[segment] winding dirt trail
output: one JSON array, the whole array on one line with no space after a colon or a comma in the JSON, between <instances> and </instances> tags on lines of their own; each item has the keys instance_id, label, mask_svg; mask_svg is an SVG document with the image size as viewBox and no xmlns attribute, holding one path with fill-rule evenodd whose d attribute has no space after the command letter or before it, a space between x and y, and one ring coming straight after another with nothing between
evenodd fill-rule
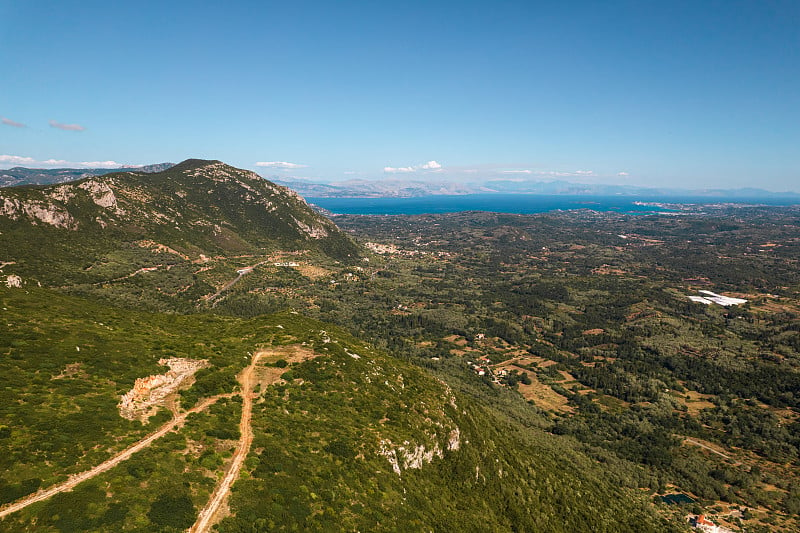
<instances>
[{"instance_id":1,"label":"winding dirt trail","mask_svg":"<svg viewBox=\"0 0 800 533\"><path fill-rule=\"evenodd\" d=\"M219 511L229 493L234 482L238 479L241 466L249 452L253 438L251 423L252 403L252 391L255 384L254 375L257 363L264 352L256 352L253 357L251 363L242 373L240 379L242 400L242 413L239 426L240 432L240 439L236 450L224 477L217 485L205 507L201 510L195 523L189 530L190 533L205 533L217 522Z\"/></svg>"},{"instance_id":2,"label":"winding dirt trail","mask_svg":"<svg viewBox=\"0 0 800 533\"><path fill-rule=\"evenodd\" d=\"M89 470L71 476L67 481L54 485L15 502L0 508L0 518L18 511L34 503L47 499L56 494L71 490L77 485L113 468L136 453L151 445L155 441L177 427L182 426L186 419L191 414L201 412L221 398L228 395L218 395L204 400L194 407L186 412L176 416L157 430L100 464Z\"/></svg>"}]
</instances>

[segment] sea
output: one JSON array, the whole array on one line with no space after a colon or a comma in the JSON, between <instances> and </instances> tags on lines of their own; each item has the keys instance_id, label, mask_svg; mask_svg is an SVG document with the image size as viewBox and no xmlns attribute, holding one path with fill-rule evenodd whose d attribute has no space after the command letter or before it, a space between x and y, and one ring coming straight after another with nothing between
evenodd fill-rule
<instances>
[{"instance_id":1,"label":"sea","mask_svg":"<svg viewBox=\"0 0 800 533\"><path fill-rule=\"evenodd\" d=\"M380 215L407 215L447 213L469 211L482 211L519 214L525 214L586 209L601 212L613 212L636 215L679 212L674 206L678 204L729 204L785 206L799 204L798 198L765 197L748 199L744 198L687 197L602 196L570 195L509 194L471 194L467 195L443 195L401 198L330 198L308 197L307 201L335 214Z\"/></svg>"}]
</instances>

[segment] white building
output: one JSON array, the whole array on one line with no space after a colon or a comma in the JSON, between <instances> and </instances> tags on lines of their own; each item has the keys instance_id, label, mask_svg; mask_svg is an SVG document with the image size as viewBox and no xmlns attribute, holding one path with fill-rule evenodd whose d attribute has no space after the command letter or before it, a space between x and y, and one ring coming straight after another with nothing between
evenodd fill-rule
<instances>
[{"instance_id":1,"label":"white building","mask_svg":"<svg viewBox=\"0 0 800 533\"><path fill-rule=\"evenodd\" d=\"M740 305L745 303L749 300L720 295L710 291L704 290L700 290L699 292L705 296L689 296L689 299L694 302L701 303L708 305L715 303L722 306L727 307L735 305Z\"/></svg>"}]
</instances>

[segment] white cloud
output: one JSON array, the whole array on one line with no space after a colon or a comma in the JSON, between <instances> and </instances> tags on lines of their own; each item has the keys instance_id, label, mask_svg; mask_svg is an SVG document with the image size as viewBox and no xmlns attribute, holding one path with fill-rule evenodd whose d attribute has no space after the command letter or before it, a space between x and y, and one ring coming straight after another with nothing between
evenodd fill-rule
<instances>
[{"instance_id":1,"label":"white cloud","mask_svg":"<svg viewBox=\"0 0 800 533\"><path fill-rule=\"evenodd\" d=\"M532 170L523 169L525 170L507 170L501 172L504 174L532 174Z\"/></svg>"},{"instance_id":2,"label":"white cloud","mask_svg":"<svg viewBox=\"0 0 800 533\"><path fill-rule=\"evenodd\" d=\"M432 171L437 172L442 170L443 166L434 159L423 164L413 166L401 167L384 167L383 171L386 173L409 173L423 170L426 171Z\"/></svg>"},{"instance_id":3,"label":"white cloud","mask_svg":"<svg viewBox=\"0 0 800 533\"><path fill-rule=\"evenodd\" d=\"M542 176L565 177L573 176L577 175L573 172L555 171L536 171L534 174Z\"/></svg>"},{"instance_id":4,"label":"white cloud","mask_svg":"<svg viewBox=\"0 0 800 533\"><path fill-rule=\"evenodd\" d=\"M19 128L25 128L26 126L25 124L14 121L5 117L3 117L1 121L2 123L3 124Z\"/></svg>"},{"instance_id":5,"label":"white cloud","mask_svg":"<svg viewBox=\"0 0 800 533\"><path fill-rule=\"evenodd\" d=\"M289 162L275 161L270 161L266 162L257 162L256 166L276 169L283 170L289 170L293 169L306 168L307 165L298 164Z\"/></svg>"},{"instance_id":6,"label":"white cloud","mask_svg":"<svg viewBox=\"0 0 800 533\"><path fill-rule=\"evenodd\" d=\"M620 172L616 175L623 177L625 177L629 176L629 174L628 172Z\"/></svg>"},{"instance_id":7,"label":"white cloud","mask_svg":"<svg viewBox=\"0 0 800 533\"><path fill-rule=\"evenodd\" d=\"M54 120L50 120L49 123L51 127L67 131L84 131L86 128L78 124L66 124L60 123Z\"/></svg>"},{"instance_id":8,"label":"white cloud","mask_svg":"<svg viewBox=\"0 0 800 533\"><path fill-rule=\"evenodd\" d=\"M421 166L420 168L424 170L438 170L442 168L441 164L434 160L430 161L429 161Z\"/></svg>"},{"instance_id":9,"label":"white cloud","mask_svg":"<svg viewBox=\"0 0 800 533\"><path fill-rule=\"evenodd\" d=\"M31 164L37 162L33 158L29 157L18 156L12 155L0 155L0 163L23 164Z\"/></svg>"},{"instance_id":10,"label":"white cloud","mask_svg":"<svg viewBox=\"0 0 800 533\"><path fill-rule=\"evenodd\" d=\"M386 173L407 173L414 172L417 167L387 167L382 170Z\"/></svg>"},{"instance_id":11,"label":"white cloud","mask_svg":"<svg viewBox=\"0 0 800 533\"><path fill-rule=\"evenodd\" d=\"M488 182L506 182L519 183L523 183L527 181L529 181L524 178L518 178L511 177L507 178L501 178L489 179Z\"/></svg>"},{"instance_id":12,"label":"white cloud","mask_svg":"<svg viewBox=\"0 0 800 533\"><path fill-rule=\"evenodd\" d=\"M536 171L531 173L539 176L562 177L594 177L598 176L593 171L589 170L577 170L575 171Z\"/></svg>"},{"instance_id":13,"label":"white cloud","mask_svg":"<svg viewBox=\"0 0 800 533\"><path fill-rule=\"evenodd\" d=\"M95 161L91 162L81 162L80 165L90 168L118 168L124 166L120 163L113 161Z\"/></svg>"},{"instance_id":14,"label":"white cloud","mask_svg":"<svg viewBox=\"0 0 800 533\"><path fill-rule=\"evenodd\" d=\"M0 166L19 165L37 168L115 168L131 166L132 167L142 165L128 165L112 161L94 161L74 162L66 160L53 158L42 160L38 160L31 157L12 155L0 155Z\"/></svg>"}]
</instances>

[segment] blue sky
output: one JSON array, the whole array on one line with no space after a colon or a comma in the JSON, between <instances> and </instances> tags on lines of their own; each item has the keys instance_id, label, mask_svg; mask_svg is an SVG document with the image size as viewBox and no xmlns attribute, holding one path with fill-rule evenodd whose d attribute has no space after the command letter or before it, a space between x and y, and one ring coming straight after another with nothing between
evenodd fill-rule
<instances>
[{"instance_id":1,"label":"blue sky","mask_svg":"<svg viewBox=\"0 0 800 533\"><path fill-rule=\"evenodd\" d=\"M549 2L389 1L182 2L0 1L0 167L143 164L196 157L217 159L266 174L330 180L395 177L452 180L498 177L684 187L757 187L800 191L800 1L785 0Z\"/></svg>"}]
</instances>

